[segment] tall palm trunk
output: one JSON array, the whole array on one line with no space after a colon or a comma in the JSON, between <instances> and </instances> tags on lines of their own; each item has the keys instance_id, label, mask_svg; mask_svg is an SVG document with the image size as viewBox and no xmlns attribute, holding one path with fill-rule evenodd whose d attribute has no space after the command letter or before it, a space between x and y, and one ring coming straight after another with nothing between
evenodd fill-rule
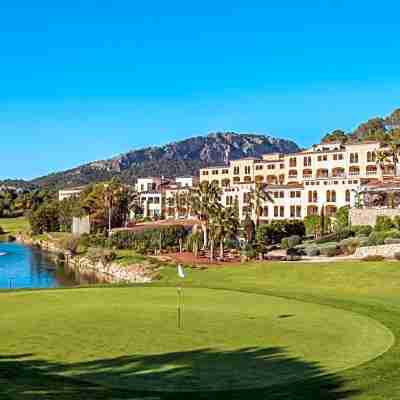
<instances>
[{"instance_id":1,"label":"tall palm trunk","mask_svg":"<svg viewBox=\"0 0 400 400\"><path fill-rule=\"evenodd\" d=\"M223 238L221 238L220 243L220 258L223 259L224 257L224 242Z\"/></svg>"}]
</instances>

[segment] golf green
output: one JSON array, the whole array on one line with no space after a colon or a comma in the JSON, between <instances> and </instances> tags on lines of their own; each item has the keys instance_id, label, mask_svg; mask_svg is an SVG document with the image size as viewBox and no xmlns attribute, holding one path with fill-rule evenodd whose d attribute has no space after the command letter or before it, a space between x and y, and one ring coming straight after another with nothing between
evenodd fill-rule
<instances>
[{"instance_id":1,"label":"golf green","mask_svg":"<svg viewBox=\"0 0 400 400\"><path fill-rule=\"evenodd\" d=\"M378 356L388 350L394 342L393 334L379 322L359 314L327 306L270 296L236 291L188 288L184 292L184 329L177 328L177 290L170 287L100 288L6 293L1 295L0 307L1 317L1 336L0 351L3 356L21 355L36 362L35 367L46 373L73 377L107 386L146 391L188 391L257 388L309 378L319 374L332 373L359 365Z\"/></svg>"}]
</instances>

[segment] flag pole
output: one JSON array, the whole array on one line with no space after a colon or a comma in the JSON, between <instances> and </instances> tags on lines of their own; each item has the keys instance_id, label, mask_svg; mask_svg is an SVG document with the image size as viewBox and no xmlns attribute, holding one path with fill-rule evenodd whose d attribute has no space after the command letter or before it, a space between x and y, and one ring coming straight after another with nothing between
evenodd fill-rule
<instances>
[{"instance_id":1,"label":"flag pole","mask_svg":"<svg viewBox=\"0 0 400 400\"><path fill-rule=\"evenodd\" d=\"M178 300L177 298L178 303L177 312L177 321L178 329L183 329L183 322L184 302L184 294L183 287L180 283L177 288ZM179 264L177 267L178 273L179 278L185 278L185 273L182 267L183 266Z\"/></svg>"}]
</instances>

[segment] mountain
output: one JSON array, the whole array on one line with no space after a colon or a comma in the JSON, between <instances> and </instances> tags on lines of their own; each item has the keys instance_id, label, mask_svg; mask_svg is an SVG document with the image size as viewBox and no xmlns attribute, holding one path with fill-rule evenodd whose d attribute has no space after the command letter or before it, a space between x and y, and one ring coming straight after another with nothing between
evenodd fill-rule
<instances>
[{"instance_id":1,"label":"mountain","mask_svg":"<svg viewBox=\"0 0 400 400\"><path fill-rule=\"evenodd\" d=\"M207 136L199 136L157 147L151 147L130 151L107 160L97 161L62 172L52 174L32 180L30 183L43 188L56 188L76 186L110 179L117 176L127 183L133 183L138 177L149 176L165 176L172 177L182 175L189 175L198 174L199 169L205 166L227 163L231 160L247 157L261 157L263 154L277 152L287 153L299 151L299 147L293 141L281 139L263 135L247 134L239 134L231 132L224 133L212 133Z\"/></svg>"}]
</instances>

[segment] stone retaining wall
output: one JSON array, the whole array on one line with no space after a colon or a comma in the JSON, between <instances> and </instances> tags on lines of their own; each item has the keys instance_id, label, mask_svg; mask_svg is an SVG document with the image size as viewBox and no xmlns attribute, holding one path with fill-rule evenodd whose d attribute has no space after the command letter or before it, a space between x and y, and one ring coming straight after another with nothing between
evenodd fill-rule
<instances>
[{"instance_id":1,"label":"stone retaining wall","mask_svg":"<svg viewBox=\"0 0 400 400\"><path fill-rule=\"evenodd\" d=\"M376 218L379 216L387 216L391 218L395 216L400 215L400 209L393 209L389 208L385 209L373 208L367 208L361 209L353 208L349 210L349 218L352 225L368 225L375 226L376 222Z\"/></svg>"},{"instance_id":2,"label":"stone retaining wall","mask_svg":"<svg viewBox=\"0 0 400 400\"><path fill-rule=\"evenodd\" d=\"M357 258L363 258L367 256L373 256L377 255L382 256L386 258L394 258L394 254L397 252L400 252L400 244L386 244L388 245L371 246L365 247L361 247L357 248L355 254L353 255Z\"/></svg>"},{"instance_id":3,"label":"stone retaining wall","mask_svg":"<svg viewBox=\"0 0 400 400\"><path fill-rule=\"evenodd\" d=\"M42 240L34 240L27 236L19 235L17 237L17 241L33 246L37 246L43 250L58 256L58 255L62 255L69 268L80 274L98 274L102 281L110 283L147 283L152 281L152 273L144 264L133 264L128 266L124 266L114 263L103 264L101 261L95 263L85 257L79 256L72 256L66 251L57 247L55 244L50 241Z\"/></svg>"}]
</instances>

